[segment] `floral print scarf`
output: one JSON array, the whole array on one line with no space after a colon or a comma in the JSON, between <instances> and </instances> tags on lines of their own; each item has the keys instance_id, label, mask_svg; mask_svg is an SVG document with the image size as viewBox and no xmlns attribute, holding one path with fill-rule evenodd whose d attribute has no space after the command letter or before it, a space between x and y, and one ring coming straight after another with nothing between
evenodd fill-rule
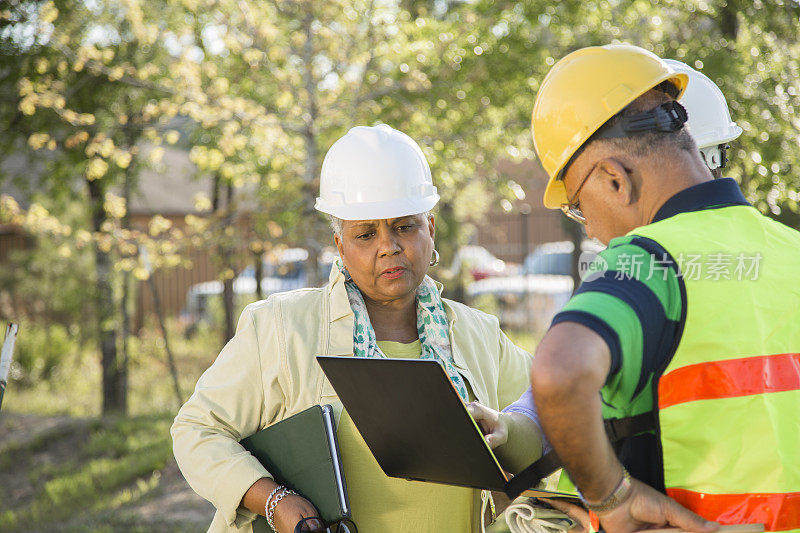
<instances>
[{"instance_id":1,"label":"floral print scarf","mask_svg":"<svg viewBox=\"0 0 800 533\"><path fill-rule=\"evenodd\" d=\"M438 289L433 280L427 274L417 289L416 299L417 329L422 348L421 359L435 359L443 366L463 401L468 402L468 394L464 380L455 367L450 344L447 317ZM362 294L339 259L336 264L345 276L345 285L350 305L354 315L353 348L355 357L387 358L379 348Z\"/></svg>"}]
</instances>

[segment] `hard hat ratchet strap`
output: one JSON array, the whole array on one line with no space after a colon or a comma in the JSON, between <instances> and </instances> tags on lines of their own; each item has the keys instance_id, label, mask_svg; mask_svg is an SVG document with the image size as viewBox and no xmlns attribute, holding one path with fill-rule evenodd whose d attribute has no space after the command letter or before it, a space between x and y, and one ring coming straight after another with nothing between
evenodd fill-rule
<instances>
[{"instance_id":1,"label":"hard hat ratchet strap","mask_svg":"<svg viewBox=\"0 0 800 533\"><path fill-rule=\"evenodd\" d=\"M626 117L615 116L595 133L589 140L608 138L622 138L649 132L660 132L669 133L681 130L688 119L688 114L685 108L677 101L669 101L645 112Z\"/></svg>"},{"instance_id":2,"label":"hard hat ratchet strap","mask_svg":"<svg viewBox=\"0 0 800 533\"><path fill-rule=\"evenodd\" d=\"M670 133L680 131L688 119L688 114L685 108L677 101L669 101L645 112L625 117L618 114L612 117L593 134L579 147L559 173L556 179L563 179L567 169L591 142L602 139L625 138L651 132L657 132Z\"/></svg>"}]
</instances>

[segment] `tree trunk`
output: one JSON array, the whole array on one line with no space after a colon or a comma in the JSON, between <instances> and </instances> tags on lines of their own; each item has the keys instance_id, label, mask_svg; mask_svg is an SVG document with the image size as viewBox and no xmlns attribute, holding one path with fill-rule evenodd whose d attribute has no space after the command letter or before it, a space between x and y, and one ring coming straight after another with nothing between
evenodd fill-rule
<instances>
[{"instance_id":1,"label":"tree trunk","mask_svg":"<svg viewBox=\"0 0 800 533\"><path fill-rule=\"evenodd\" d=\"M264 298L262 283L263 273L263 252L254 252L253 256L254 258L254 273L256 284L256 296L257 300L263 300Z\"/></svg>"},{"instance_id":2,"label":"tree trunk","mask_svg":"<svg viewBox=\"0 0 800 533\"><path fill-rule=\"evenodd\" d=\"M307 284L312 287L322 286L323 279L319 271L319 262L321 247L314 229L318 227L317 220L313 206L316 194L318 173L317 168L318 154L316 132L316 119L318 115L318 109L316 97L316 82L313 72L313 32L312 27L314 19L313 13L308 12L304 20L306 37L303 50L304 70L304 86L307 97L308 110L304 135L306 156L304 176L305 185L308 192L308 203L306 207L310 224L306 246L309 253L306 267L307 277Z\"/></svg>"},{"instance_id":3,"label":"tree trunk","mask_svg":"<svg viewBox=\"0 0 800 533\"><path fill-rule=\"evenodd\" d=\"M739 8L736 4L735 0L728 0L720 9L719 15L717 18L720 30L725 37L734 42L738 37L739 27L738 14Z\"/></svg>"},{"instance_id":4,"label":"tree trunk","mask_svg":"<svg viewBox=\"0 0 800 533\"><path fill-rule=\"evenodd\" d=\"M226 277L223 281L223 297L225 321L224 336L224 343L227 343L233 336L235 332L235 319L234 315L235 311L234 304L233 277ZM232 204L233 196L233 187L232 183L228 183L226 189L226 210L224 227L228 227L232 222L233 208ZM223 266L226 271L233 270L234 265L232 259L233 252L231 244L226 241L221 247L221 254L223 262Z\"/></svg>"},{"instance_id":5,"label":"tree trunk","mask_svg":"<svg viewBox=\"0 0 800 533\"><path fill-rule=\"evenodd\" d=\"M118 358L117 347L117 331L114 326L115 304L111 281L112 263L110 253L102 249L99 244L95 242L96 292L95 299L96 303L98 336L101 353L102 379L102 414L107 414L126 415L126 393L125 372ZM104 191L100 180L87 181L91 202L93 231L98 234L107 217L104 208Z\"/></svg>"},{"instance_id":6,"label":"tree trunk","mask_svg":"<svg viewBox=\"0 0 800 533\"><path fill-rule=\"evenodd\" d=\"M120 305L121 313L121 343L122 357L120 371L122 378L122 382L121 386L125 389L123 395L127 397L127 372L129 356L128 344L131 326L130 326L129 299L132 286L132 279L131 272L125 270L122 274L122 292ZM123 186L123 197L125 201L125 213L121 221L122 229L130 229L131 182L131 175L133 165L129 165L125 172Z\"/></svg>"},{"instance_id":7,"label":"tree trunk","mask_svg":"<svg viewBox=\"0 0 800 533\"><path fill-rule=\"evenodd\" d=\"M151 272L148 282L151 291L154 307L161 331L169 368L171 374L176 401L176 405L179 410L183 403L183 398L179 383L179 378L174 356L170 347L166 324L163 311L155 281Z\"/></svg>"}]
</instances>

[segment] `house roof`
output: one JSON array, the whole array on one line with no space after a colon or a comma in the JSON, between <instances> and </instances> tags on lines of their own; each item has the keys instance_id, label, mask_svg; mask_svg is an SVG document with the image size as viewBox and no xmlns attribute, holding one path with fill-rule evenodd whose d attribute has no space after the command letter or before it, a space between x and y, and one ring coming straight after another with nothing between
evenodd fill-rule
<instances>
[{"instance_id":1,"label":"house roof","mask_svg":"<svg viewBox=\"0 0 800 533\"><path fill-rule=\"evenodd\" d=\"M208 180L197 180L197 168L191 161L187 150L165 145L163 159L155 168L143 168L138 174L136 191L132 193L130 211L131 215L174 215L197 214L195 198L199 195L211 196L211 185ZM147 155L153 147L143 147L143 155Z\"/></svg>"},{"instance_id":2,"label":"house roof","mask_svg":"<svg viewBox=\"0 0 800 533\"><path fill-rule=\"evenodd\" d=\"M173 146L163 146L164 153L160 164L144 168L138 173L136 190L132 193L130 205L130 214L149 216L157 214L168 216L182 216L188 214L201 214L195 207L197 195L203 195L210 198L212 194L212 182L208 179L198 178L197 168L190 159L188 150ZM50 152L43 151L31 152L23 147L0 162L0 193L9 194L26 210L29 206L37 185L46 171L46 160ZM247 185L236 190L242 211L255 208L254 193L255 185ZM151 145L144 145L141 152L145 156L155 147ZM115 191L120 194L118 187Z\"/></svg>"}]
</instances>

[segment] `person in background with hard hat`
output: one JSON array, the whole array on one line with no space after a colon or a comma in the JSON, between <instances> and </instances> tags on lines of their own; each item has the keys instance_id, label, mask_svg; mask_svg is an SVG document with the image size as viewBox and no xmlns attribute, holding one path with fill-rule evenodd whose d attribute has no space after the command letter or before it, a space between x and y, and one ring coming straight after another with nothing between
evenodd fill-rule
<instances>
[{"instance_id":1,"label":"person in background with hard hat","mask_svg":"<svg viewBox=\"0 0 800 533\"><path fill-rule=\"evenodd\" d=\"M698 146L704 161L715 178L719 178L728 161L727 156L728 144L742 134L742 128L732 121L725 96L718 86L704 74L677 60L664 59L665 63L676 72L686 74L688 78L688 85L680 100L688 115L687 129Z\"/></svg>"},{"instance_id":2,"label":"person in background with hard hat","mask_svg":"<svg viewBox=\"0 0 800 533\"><path fill-rule=\"evenodd\" d=\"M796 414L800 406L800 256L800 234L762 215L747 203L733 179L713 179L708 167L719 168L725 157L714 149L740 132L723 113L726 126L701 143L711 148L698 157L698 146L683 127L688 115L675 100L697 80L637 46L613 45L583 49L566 56L551 69L537 95L532 121L535 148L550 178L543 203L586 225L587 233L609 245L540 343L531 370L532 393L544 431L581 492L586 507L595 512L606 532L630 531L669 524L693 531L710 531L718 527L705 519L725 524L763 523L768 531L800 530L800 433Z\"/></svg>"},{"instance_id":3,"label":"person in background with hard hat","mask_svg":"<svg viewBox=\"0 0 800 533\"><path fill-rule=\"evenodd\" d=\"M317 209L330 217L334 240L340 255L325 287L279 293L248 306L243 312L235 335L198 382L194 393L178 414L171 429L177 463L190 485L218 509L209 531L250 531L255 514L264 515L272 499L282 494L270 517L279 533L291 533L301 519L317 515L312 503L279 487L260 463L238 444L240 439L318 403L342 406L314 358L318 355L436 359L441 362L462 397L498 409L512 403L527 387L531 355L512 344L500 329L497 318L439 296L442 287L425 274L439 259L434 247L435 221L430 212L439 199L426 158L412 138L386 125L353 128L330 148L323 163ZM465 488L407 481L385 476L345 410L338 419L338 438L354 523L364 532L412 531L426 533L479 531L485 514L493 515L488 492Z\"/></svg>"}]
</instances>

